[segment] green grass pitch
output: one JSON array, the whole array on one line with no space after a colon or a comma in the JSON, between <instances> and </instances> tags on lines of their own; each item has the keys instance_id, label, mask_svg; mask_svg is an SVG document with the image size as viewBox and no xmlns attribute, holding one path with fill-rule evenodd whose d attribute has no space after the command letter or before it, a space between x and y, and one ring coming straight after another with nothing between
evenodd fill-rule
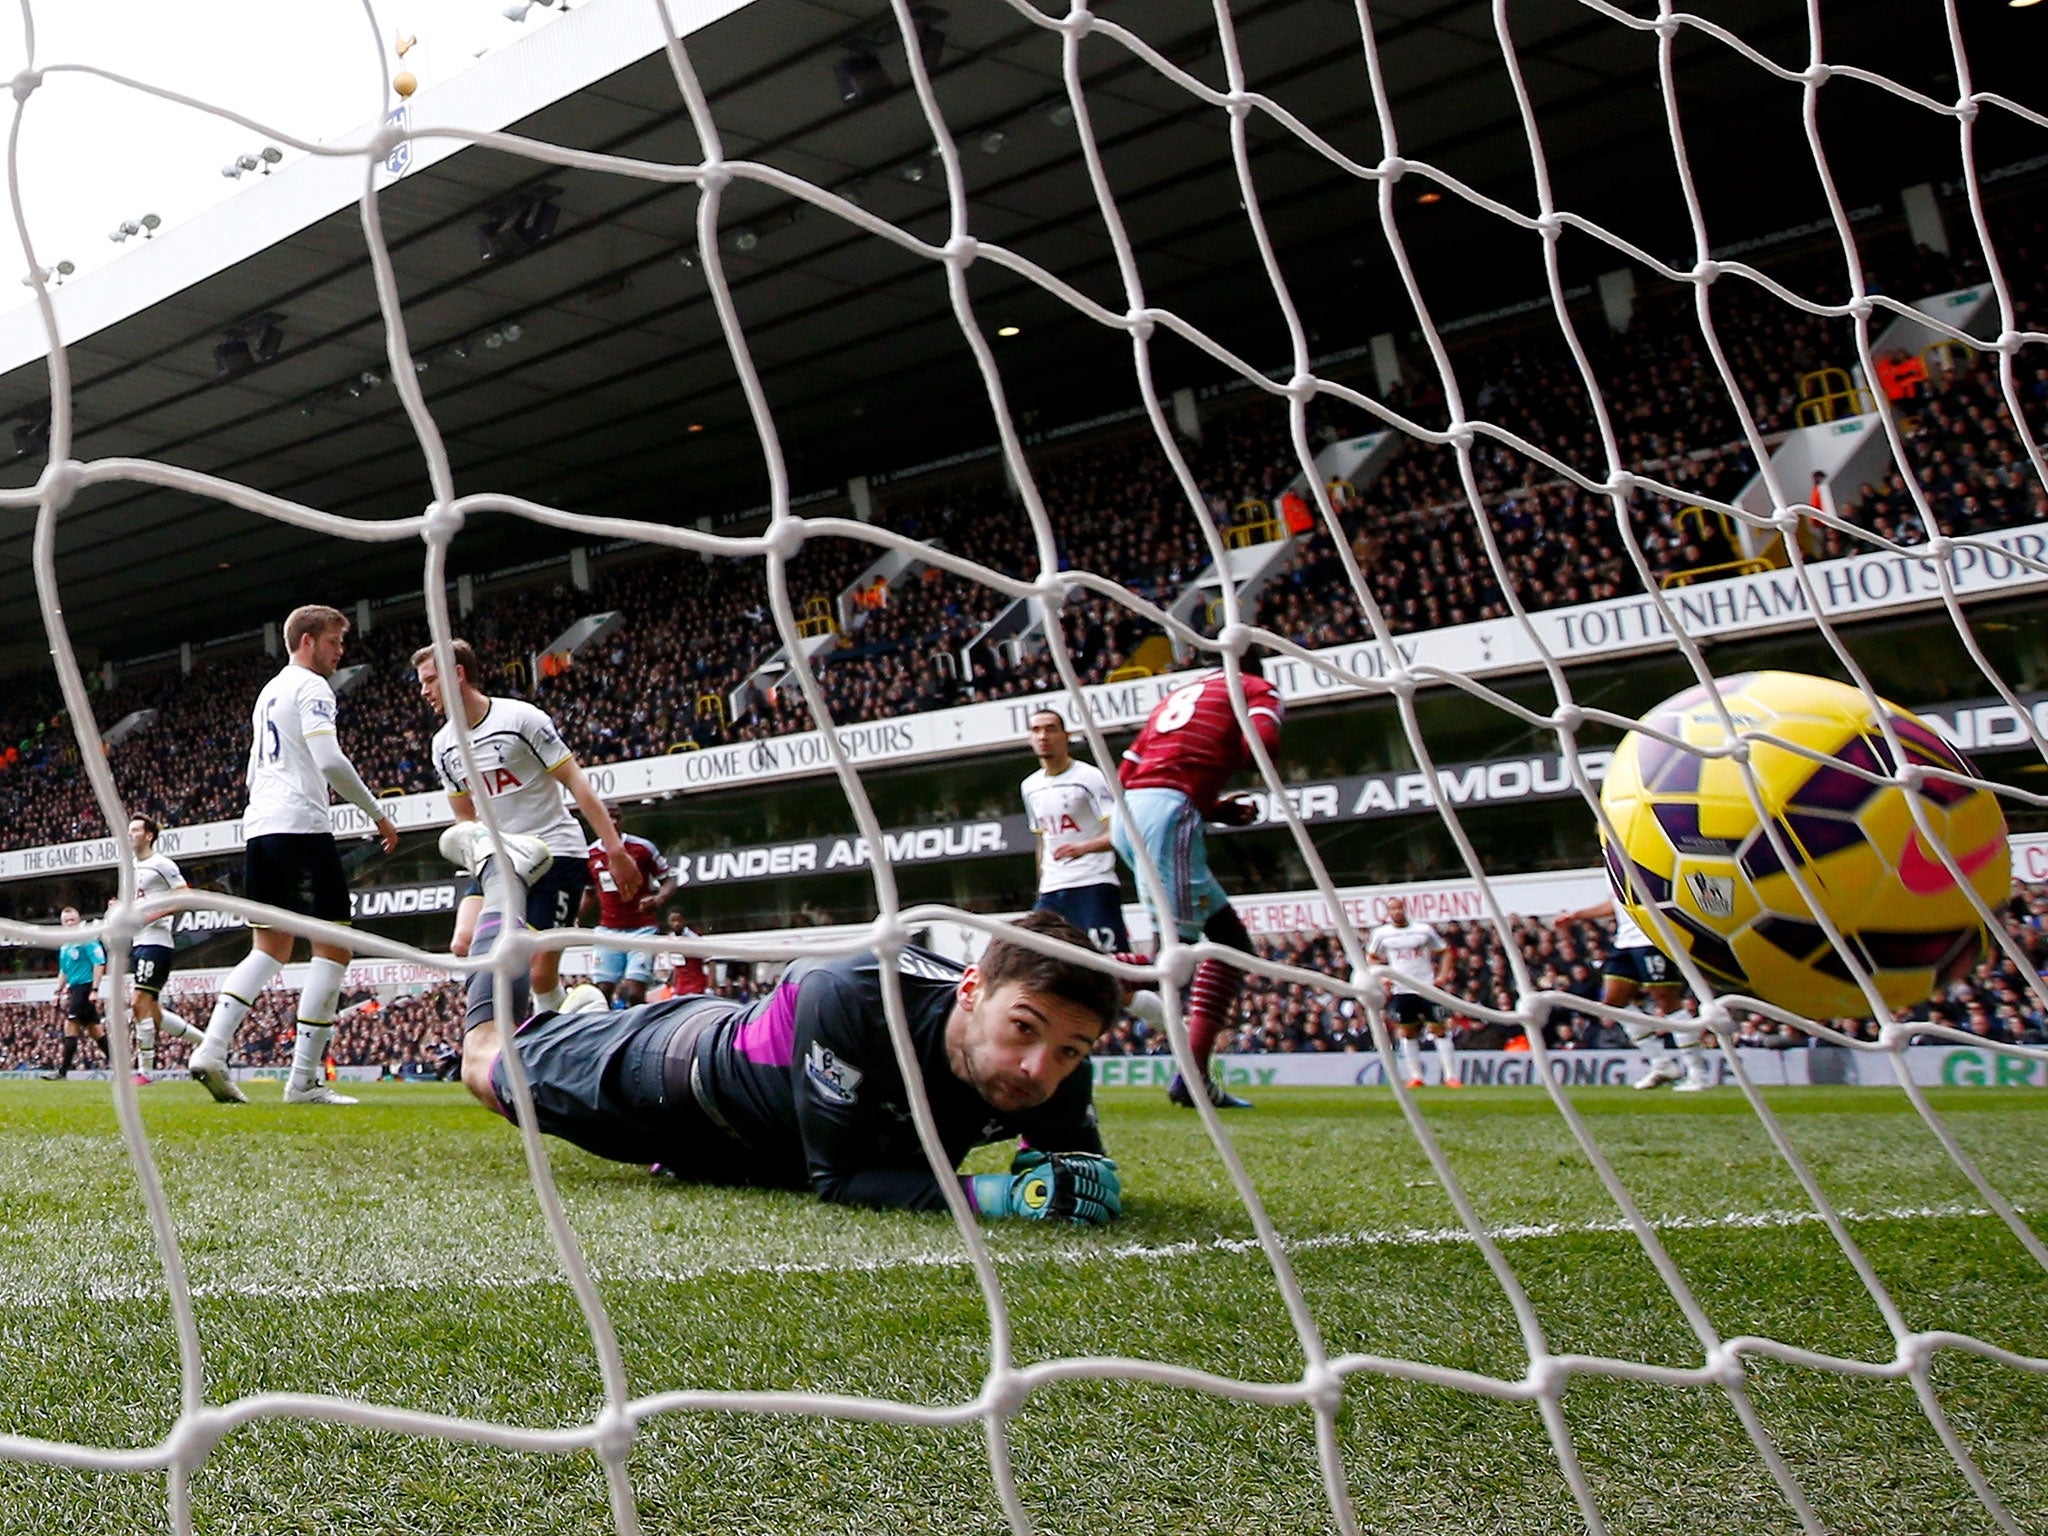
<instances>
[{"instance_id":1,"label":"green grass pitch","mask_svg":"<svg viewBox=\"0 0 2048 1536\"><path fill-rule=\"evenodd\" d=\"M534 1427L585 1422L602 1397L592 1348L543 1232L515 1134L448 1088L370 1088L358 1110L284 1109L268 1084L246 1110L217 1108L188 1083L164 1083L143 1100L198 1301L211 1402L272 1390L323 1392ZM826 1208L793 1194L677 1187L555 1147L558 1182L621 1336L633 1390L797 1388L945 1404L974 1396L985 1366L987 1319L948 1221ZM0 1084L0 1430L114 1446L150 1446L173 1427L179 1383L161 1272L104 1084ZM1102 1119L1130 1192L1126 1219L1111 1230L992 1227L1021 1361L1089 1354L1145 1355L1251 1380L1294 1380L1302 1359L1270 1272L1197 1120L1151 1092L1108 1090ZM1508 1308L1384 1091L1271 1090L1228 1124L1283 1234L1327 1346L1517 1377L1527 1361ZM1876 1309L1732 1090L1690 1100L1583 1089L1575 1098L1721 1329L1876 1360L1893 1353ZM1013 1425L1019 1486L1042 1532L1328 1531L1306 1410L1256 1408L1181 1389L1092 1381L1034 1393ZM643 1521L652 1532L1001 1532L980 1434L718 1412L659 1418L644 1426L631 1461ZM193 1484L197 1527L207 1533L571 1533L611 1529L595 1461L274 1420L226 1436ZM1775 1090L1777 1107L1914 1328L1952 1327L2025 1354L2048 1355L2048 1279L1978 1201L1895 1091ZM1427 1116L1533 1298L1554 1350L1695 1364L1693 1337L1540 1092L1426 1094ZM1373 1532L1572 1532L1580 1525L1533 1408L1363 1375L1350 1380L1340 1429L1362 1523ZM1973 1535L1994 1530L1904 1386L1765 1364L1752 1373L1756 1404L1832 1531ZM1727 1535L1797 1530L1719 1393L1579 1379L1564 1402L1612 1531ZM1953 1422L2017 1519L2048 1523L2048 1380L1950 1352L1935 1375ZM0 1534L167 1530L163 1478L0 1464ZM1936 1092L1946 1122L2022 1210L2048 1210L2048 1104L2037 1090Z\"/></svg>"}]
</instances>

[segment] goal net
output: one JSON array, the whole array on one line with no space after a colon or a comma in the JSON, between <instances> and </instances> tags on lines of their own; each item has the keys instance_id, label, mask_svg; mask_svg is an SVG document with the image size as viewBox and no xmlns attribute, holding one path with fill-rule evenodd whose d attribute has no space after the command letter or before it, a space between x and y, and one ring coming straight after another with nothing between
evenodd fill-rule
<instances>
[{"instance_id":1,"label":"goal net","mask_svg":"<svg viewBox=\"0 0 2048 1536\"><path fill-rule=\"evenodd\" d=\"M1691 577L1767 573L1804 620L1789 647L1878 703L1851 624L1862 600L1842 570L1917 580L1982 688L2047 744L2000 648L1972 621L1985 592L2035 592L2048 571L2039 543L2007 538L2048 490L2035 385L2047 342L2023 301L2039 274L2012 271L1977 140L1995 123L2002 144L2048 126L2048 116L1975 84L1960 7L1929 8L1929 80L1911 84L1834 56L1819 7L1758 32L1704 13L1581 0L1565 24L1594 52L1622 42L1666 132L1614 173L1654 186L1677 220L1662 229L1610 226L1576 211L1551 176L1539 73L1570 65L1547 12L1539 57L1520 42L1520 7L1459 11L1456 47L1482 56L1515 105L1521 181L1489 190L1403 148L1456 87L1408 101L1389 88L1386 67L1431 18L1357 4L1347 45L1359 111L1328 132L1291 111L1285 86L1258 77L1258 54L1291 79L1283 48L1242 38L1267 8L1217 4L1197 47L1161 8L1041 9L1022 0L972 0L1004 24L1028 26L1061 80L1101 260L1086 282L989 234L928 35L946 17L894 0L859 47L890 50L930 139L918 169L944 190L944 216L912 226L874 212L854 187L808 180L733 141L719 101L700 82L685 6L646 0L697 153L664 162L437 121L432 90L373 133L321 143L134 78L37 53L15 81L15 124L84 77L238 123L293 153L359 167L364 247L382 315L387 376L417 440L424 512L375 521L304 504L173 463L79 455L57 276L9 154L15 220L49 342L47 463L31 488L0 493L34 527L33 578L61 691L81 741L107 726L66 628L57 534L80 494L115 484L166 485L333 541L418 541L429 624L443 676L452 673L451 550L490 516L616 539L761 573L774 635L801 659L804 616L787 572L809 550L902 551L998 604L1031 599L1053 615L1042 631L1047 688L1102 764L1114 761L1106 731L1082 703L1103 658L1077 653L1090 626L1134 618L1194 666L1221 666L1256 742L1241 686L1246 658L1291 662L1296 693L1388 700L1500 967L1463 994L1430 988L1436 1002L1523 1037L1548 1086L1539 1143L1550 1179L1534 1210L1504 1209L1461 1128L1403 1086L1377 965L1273 753L1252 751L1276 823L1331 917L1331 966L1160 936L1145 964L1089 961L1162 992L1176 1064L1199 1074L1183 1006L1197 962L1227 958L1260 984L1356 1008L1397 1107L1403 1149L1389 1166L1440 1201L1438 1225L1374 1227L1350 1193L1385 1175L1374 1166L1325 1171L1352 1231L1304 1235L1272 1194L1280 1154L1205 1102L1195 1110L1208 1144L1201 1176L1151 1170L1188 1202L1122 1245L1079 1249L1075 1263L1253 1255L1259 1277L1231 1269L1204 1291L1214 1328L1227 1334L1240 1287L1263 1286L1284 1323L1284 1348L1247 1348L1237 1371L1105 1346L1077 1354L1061 1338L1113 1339L1115 1330L1034 1328L1019 1279L1069 1262L1047 1247L1020 1257L974 1219L918 1089L917 1134L951 1201L953 1247L929 1235L909 1265L972 1276L970 1389L940 1396L893 1390L886 1354L871 1358L873 1390L813 1390L808 1354L874 1351L825 1314L739 1373L751 1385L652 1378L637 1367L651 1324L621 1324L560 1186L515 1051L505 1056L539 1217L595 1357L596 1403L526 1418L464 1414L459 1404L274 1386L247 1371L226 1388L209 1366L209 1297L187 1275L193 1232L175 1218L131 1072L130 1022L118 997L109 1016L113 1097L174 1324L179 1408L160 1439L123 1445L6 1425L0 1459L125 1478L162 1478L172 1530L215 1528L193 1485L243 1435L429 1442L555 1463L588 1457L618 1530L693 1528L702 1518L669 1484L650 1507L643 1450L679 1423L664 1455L718 1462L719 1426L762 1418L943 1437L991 1502L955 1523L1023 1531L1116 1522L1116 1500L1062 1504L1078 1446L1199 1486L1218 1447L1156 1441L1152 1394L1211 1398L1231 1409L1212 1433L1313 1468L1318 1518L1340 1530L1487 1527L1489 1473L1466 1466L1447 1502L1417 1493L1441 1468L1358 1431L1377 1394L1450 1446L1517 1415L1546 1454L1560 1529L1673 1528L1720 1477L1767 1514L1755 1529L1859 1529L1867 1466L1851 1497L1815 1450L1813 1423L1873 1393L1882 1431L1937 1463L1939 1519L2018 1533L2039 1523L2040 1478L2013 1449L2014 1428L2038 1430L2045 1349L2009 1316L1979 1333L1978 1304L1989 1290L2035 1297L2048 1253L2007 1188L2038 1146L2004 1150L1914 1080L1904 1053L1918 1041L1953 1040L2008 1060L2048 1061L2042 1048L1918 1020L1864 1033L1730 994L1681 950L1676 955L1744 1112L1737 1157L1792 1207L1660 1215L1688 1172L1660 1163L1657 1126L1640 1131L1561 1085L1544 1022L1559 1009L1657 1028L1664 1021L1549 984L1527 954L1529 930L1499 891L1426 725L1430 700L1455 690L1493 711L1503 735L1547 739L1581 800L1556 815L1603 817L1585 754L1639 724L1577 666L1600 624L1655 639L1673 688L1711 683L1748 619ZM539 165L695 189L696 256L772 489L766 528L737 536L461 486L418 370L421 346L383 227L388 176L409 148L458 142ZM1014 564L967 539L944 545L877 520L801 515L782 431L728 267L735 189L758 188L917 261L942 283L960 354L984 391L1022 532ZM1222 572L1211 602L1171 612L1099 528L1095 510L1047 491L1058 465L1026 438L980 293L991 269L1125 346L1147 452L1175 491L1157 516L1195 565ZM1145 225L1119 199L1115 136L1134 114L1170 110L1225 161L1266 327L1256 349L1228 343L1154 293ZM1989 292L1985 320L1970 326L1916 309L1904 261L1874 286L1825 127L1822 88L1880 96L1903 134L1952 137L1956 266ZM1825 213L1796 273L1718 250L1680 68L1766 80L1795 125ZM1755 1083L1735 1036L1759 1016L1890 1066L1910 1106L1920 1167L1939 1165L1886 1209L1843 1203L1838 1166L1894 1150L1835 1141L1788 1122ZM1371 247L1405 301L1408 323L1361 370L1320 362L1279 228L1298 161L1336 167L1361 207L1360 248ZM1286 443L1301 509L1294 580L1247 595L1234 565L1229 497L1215 465L1197 465L1160 359L1201 365L1257 402L1263 429ZM863 769L830 729L821 738L872 871L875 916L826 944L687 941L672 952L781 960L874 948L894 955L917 930L1015 931L982 913L904 900ZM1497 240L1537 295L1516 323L1539 327L1546 361L1457 348L1456 299L1409 255L1418 219L1454 213L1466 247ZM1819 421L1863 418L1883 442L1856 506L1816 490L1816 460L1787 460L1803 336L1848 336L1857 371ZM1535 1238L1624 1244L1645 1287L1615 1301L1678 1319L1678 1343L1584 1324L1569 1255ZM1969 413L1936 388L1971 379L1969 420L1993 419L2010 517L1950 497L1960 451L1940 430ZM1430 1312L1360 1348L1352 1315L1395 1293L1390 1275L1440 1252L1461 1256ZM1745 1286L1831 1287L1809 1299L1876 1319L1862 1331L1745 1329ZM1922 1217L1963 1229L2006 1267L1976 1277L1907 1258L1885 1223ZM1380 500L1325 470L1317 454L1331 436L1385 431L1406 446ZM1978 916L2027 1007L2048 1006L2028 928L1977 898ZM1766 1272L1729 1272L1687 1235L1719 1228L1769 1229L1785 1240ZM502 1015L525 950L466 962L356 935L358 953L493 973ZM144 913L128 855L102 934L117 973ZM827 727L846 718L821 668L798 661L779 690ZM1440 662L1430 636L1485 622L1510 666ZM331 941L348 935L290 914L195 890L172 904L238 913ZM853 1437L757 1442L854 1479ZM920 1292L935 1321L901 1346L955 1349L960 1296ZM129 814L103 753L82 766L107 827ZM1244 1485L1227 1516L1196 1501L1199 1524L1227 1518L1297 1528ZM1905 382L1879 339L1900 319L1920 328ZM47 925L0 923L9 942L53 949L70 937ZM862 1524L821 1491L796 1522ZM1470 1327L1480 1353L1398 1346ZM2020 784L1988 783L2017 815L2048 803ZM1713 1397L1716 1406L1667 1421L1643 1405ZM1171 904L1149 857L1133 873L1155 909ZM1842 967L1867 983L1867 957L1832 933ZM716 1504L735 1524L776 1524L776 1511ZM762 1265L771 1278L826 1262L801 1252ZM408 1517L356 1511L356 1529L409 1529ZM384 7L364 4L389 86ZM913 1060L900 995L889 999L899 1057ZM1870 782L1919 784L1918 769L1871 768ZM1807 1418L1768 1405L1788 1379ZM733 1285L769 1311L805 1302ZM1089 1307L1114 1314L1118 1283L1105 1279ZM715 1331L718 1319L674 1316L669 1327ZM1697 408L1658 416L1660 390Z\"/></svg>"}]
</instances>

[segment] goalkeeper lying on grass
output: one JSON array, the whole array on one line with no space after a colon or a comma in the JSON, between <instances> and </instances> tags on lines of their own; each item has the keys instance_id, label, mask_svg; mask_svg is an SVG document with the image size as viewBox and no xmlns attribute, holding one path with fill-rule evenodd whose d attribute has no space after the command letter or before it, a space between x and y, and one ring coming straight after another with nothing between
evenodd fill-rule
<instances>
[{"instance_id":1,"label":"goalkeeper lying on grass","mask_svg":"<svg viewBox=\"0 0 2048 1536\"><path fill-rule=\"evenodd\" d=\"M827 1202L933 1211L945 1208L943 1193L920 1146L883 1011L881 957L871 953L833 961L796 961L770 996L750 1005L700 994L611 1012L541 1013L519 1027L513 1038L530 1082L540 1129L604 1158L656 1165L686 1181L810 1189ZM1099 1138L1086 1057L1120 1006L1120 987L1108 974L996 939L970 968L914 948L901 954L899 975L913 1047L946 1156L955 1165L975 1146L1022 1136L1026 1142L1008 1174L959 1177L971 1206L981 1214L1104 1223L1120 1213L1120 1182ZM471 979L461 1080L488 1108L514 1118L489 974ZM470 872L492 856L482 825L468 821L443 836L443 853ZM1090 947L1085 935L1056 914L1036 911L1018 926L1077 947ZM520 880L535 879L551 857L536 838L506 837ZM487 955L504 927L498 911L485 911L470 953ZM482 880L490 907L498 905L493 872ZM514 990L523 1017L527 992L523 978Z\"/></svg>"}]
</instances>

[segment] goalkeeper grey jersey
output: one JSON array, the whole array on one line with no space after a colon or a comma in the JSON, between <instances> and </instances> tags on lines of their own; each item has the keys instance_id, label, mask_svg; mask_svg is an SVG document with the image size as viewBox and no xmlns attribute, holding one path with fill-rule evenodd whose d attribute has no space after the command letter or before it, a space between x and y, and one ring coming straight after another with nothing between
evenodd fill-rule
<instances>
[{"instance_id":1,"label":"goalkeeper grey jersey","mask_svg":"<svg viewBox=\"0 0 2048 1536\"><path fill-rule=\"evenodd\" d=\"M707 1036L697 1055L705 1108L759 1159L754 1175L759 1182L811 1188L828 1202L941 1210L945 1200L917 1138L907 1089L888 1032L882 997L882 958L870 953L834 962L797 961L769 997L735 1012ZM908 948L898 965L912 1046L949 1166L956 1166L974 1146L1023 1136L1037 1150L1102 1152L1086 1063L1076 1068L1045 1103L1017 1114L998 1111L951 1071L944 1036L963 968L928 952Z\"/></svg>"}]
</instances>

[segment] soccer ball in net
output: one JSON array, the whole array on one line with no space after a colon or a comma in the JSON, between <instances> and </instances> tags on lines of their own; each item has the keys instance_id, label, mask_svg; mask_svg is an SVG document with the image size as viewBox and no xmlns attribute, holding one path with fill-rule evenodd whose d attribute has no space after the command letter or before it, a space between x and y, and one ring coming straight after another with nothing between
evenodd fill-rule
<instances>
[{"instance_id":1,"label":"soccer ball in net","mask_svg":"<svg viewBox=\"0 0 2048 1536\"><path fill-rule=\"evenodd\" d=\"M1917 1002L1975 965L1985 943L1979 917L1963 891L1916 828L1905 796L1918 793L1930 827L1988 906L2005 899L2011 860L2002 810L1989 790L1929 776L1913 792L1857 774L1893 774L1896 768L1876 714L1860 691L1824 678L1766 670L1718 680L1714 685L1748 750L1764 812L1761 820L1733 757L1701 755L1636 731L1626 736L1615 755L1600 797L1615 830L1603 850L1619 903L1661 944L1642 895L1667 919L1709 981L1814 1018L1869 1015L1870 1004L1798 890L1765 829L1773 822L1791 859L1892 1010ZM1721 717L1704 685L1672 697L1644 717L1643 725L1709 751L1729 742ZM1971 774L1967 761L1917 717L1887 702L1883 708L1911 763ZM1761 737L1791 742L1823 757L1807 757Z\"/></svg>"}]
</instances>

